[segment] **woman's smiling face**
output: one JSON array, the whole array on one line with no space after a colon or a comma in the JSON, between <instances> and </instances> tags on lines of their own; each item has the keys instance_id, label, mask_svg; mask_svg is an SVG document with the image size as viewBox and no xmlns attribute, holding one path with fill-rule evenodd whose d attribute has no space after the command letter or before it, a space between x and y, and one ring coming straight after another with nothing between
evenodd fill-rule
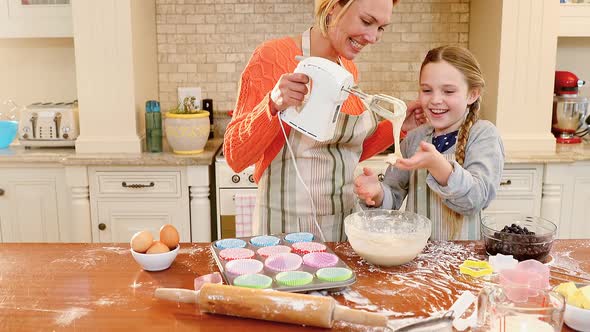
<instances>
[{"instance_id":1,"label":"woman's smiling face","mask_svg":"<svg viewBox=\"0 0 590 332\"><path fill-rule=\"evenodd\" d=\"M345 58L350 60L354 59L363 48L367 45L376 43L380 38L385 27L390 24L393 7L393 0L355 0L341 17L335 25L330 25L328 29L328 34L332 47L337 53ZM332 20L337 17L342 9L341 4L336 4L331 13Z\"/></svg>"},{"instance_id":2,"label":"woman's smiling face","mask_svg":"<svg viewBox=\"0 0 590 332\"><path fill-rule=\"evenodd\" d=\"M431 124L434 128L437 135L453 132L459 129L465 117L468 105L476 101L480 94L478 90L469 91L467 82L464 76L461 72L444 60L437 62L431 62L425 65L421 70L419 100L423 109Z\"/></svg>"}]
</instances>

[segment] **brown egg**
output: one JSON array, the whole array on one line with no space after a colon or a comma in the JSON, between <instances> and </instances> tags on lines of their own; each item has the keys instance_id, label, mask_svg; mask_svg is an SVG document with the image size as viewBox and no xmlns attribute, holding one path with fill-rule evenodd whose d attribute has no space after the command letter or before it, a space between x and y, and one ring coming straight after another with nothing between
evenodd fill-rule
<instances>
[{"instance_id":1,"label":"brown egg","mask_svg":"<svg viewBox=\"0 0 590 332\"><path fill-rule=\"evenodd\" d=\"M173 225L169 224L164 224L160 229L160 236L159 240L163 243L171 250L175 249L179 242L179 234L177 230Z\"/></svg>"},{"instance_id":2,"label":"brown egg","mask_svg":"<svg viewBox=\"0 0 590 332\"><path fill-rule=\"evenodd\" d=\"M163 243L159 241L154 241L147 251L147 254L158 254L168 252L170 251L168 247Z\"/></svg>"},{"instance_id":3,"label":"brown egg","mask_svg":"<svg viewBox=\"0 0 590 332\"><path fill-rule=\"evenodd\" d=\"M142 231L135 233L131 239L130 244L132 249L136 252L143 253L147 251L150 246L151 246L153 241L153 237L151 233L148 231Z\"/></svg>"}]
</instances>

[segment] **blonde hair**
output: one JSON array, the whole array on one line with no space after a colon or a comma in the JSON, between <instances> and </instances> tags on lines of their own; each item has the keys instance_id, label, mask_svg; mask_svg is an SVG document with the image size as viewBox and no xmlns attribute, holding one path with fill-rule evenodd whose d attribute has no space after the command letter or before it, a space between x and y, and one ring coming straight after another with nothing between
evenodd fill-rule
<instances>
[{"instance_id":1,"label":"blonde hair","mask_svg":"<svg viewBox=\"0 0 590 332\"><path fill-rule=\"evenodd\" d=\"M479 118L479 114L483 90L485 86L485 82L478 62L474 55L467 49L459 46L446 45L430 50L421 65L421 71L427 63L445 61L454 67L462 73L468 86L468 94L475 89L479 90L480 95L469 107L467 115L459 130L457 138L455 157L457 162L462 166L465 158L465 151L469 136L470 131L473 125ZM443 219L449 224L450 234L448 234L451 239L455 238L459 229L461 229L463 221L463 216L447 207L443 205L444 215Z\"/></svg>"},{"instance_id":2,"label":"blonde hair","mask_svg":"<svg viewBox=\"0 0 590 332\"><path fill-rule=\"evenodd\" d=\"M315 24L319 27L321 32L323 36L326 36L330 25L334 25L342 16L349 8L355 0L315 0ZM338 2L342 7L342 9L336 18L332 18L330 13L334 7ZM394 7L400 0L392 0Z\"/></svg>"}]
</instances>

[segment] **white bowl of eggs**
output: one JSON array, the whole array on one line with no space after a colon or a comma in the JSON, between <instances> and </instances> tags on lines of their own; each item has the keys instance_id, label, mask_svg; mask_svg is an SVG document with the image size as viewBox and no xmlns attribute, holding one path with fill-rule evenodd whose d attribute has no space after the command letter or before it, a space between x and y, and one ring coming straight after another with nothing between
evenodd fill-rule
<instances>
[{"instance_id":1,"label":"white bowl of eggs","mask_svg":"<svg viewBox=\"0 0 590 332\"><path fill-rule=\"evenodd\" d=\"M167 224L160 227L159 240L155 240L150 232L146 230L138 232L132 236L130 243L132 256L143 269L147 271L161 271L169 268L177 256L179 249L179 233L173 225Z\"/></svg>"}]
</instances>

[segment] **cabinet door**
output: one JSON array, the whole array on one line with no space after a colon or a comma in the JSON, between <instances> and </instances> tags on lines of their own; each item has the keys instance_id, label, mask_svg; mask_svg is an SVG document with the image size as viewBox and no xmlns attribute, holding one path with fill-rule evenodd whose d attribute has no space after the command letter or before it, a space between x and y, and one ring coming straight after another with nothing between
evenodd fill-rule
<instances>
[{"instance_id":1,"label":"cabinet door","mask_svg":"<svg viewBox=\"0 0 590 332\"><path fill-rule=\"evenodd\" d=\"M120 201L102 200L97 202L97 219L98 223L93 224L93 242L107 242L128 243L133 235L138 231L147 230L151 232L155 239L159 239L159 229L164 224L171 224L175 226L179 232L181 242L190 242L190 228L189 211L180 204L177 200L143 201Z\"/></svg>"},{"instance_id":2,"label":"cabinet door","mask_svg":"<svg viewBox=\"0 0 590 332\"><path fill-rule=\"evenodd\" d=\"M39 37L72 37L73 33L71 14L71 0L0 0L0 38L16 38Z\"/></svg>"},{"instance_id":3,"label":"cabinet door","mask_svg":"<svg viewBox=\"0 0 590 332\"><path fill-rule=\"evenodd\" d=\"M528 215L533 216L539 216L541 212L541 204L543 165L537 164L506 164L503 172L499 190L496 197L484 211L482 211L482 215L495 216L500 216L504 219L508 216Z\"/></svg>"},{"instance_id":4,"label":"cabinet door","mask_svg":"<svg viewBox=\"0 0 590 332\"><path fill-rule=\"evenodd\" d=\"M582 238L586 239L590 238L590 174L584 174L582 172L587 172L589 168L584 169L579 170L582 174L578 174L574 186L574 193L572 214L571 218L572 222L572 234L575 234L574 238Z\"/></svg>"},{"instance_id":5,"label":"cabinet door","mask_svg":"<svg viewBox=\"0 0 590 332\"><path fill-rule=\"evenodd\" d=\"M57 170L39 169L19 170L0 170L0 188L4 194L0 198L0 218L1 236L3 242L60 242L59 214L68 212L58 210L58 192L66 189L61 187L64 182L63 173Z\"/></svg>"},{"instance_id":6,"label":"cabinet door","mask_svg":"<svg viewBox=\"0 0 590 332\"><path fill-rule=\"evenodd\" d=\"M590 162L575 162L577 163L547 164L543 189L542 217L552 221L558 224L558 234L559 238L590 238L590 228L588 224L590 219L590 174L587 173L590 168Z\"/></svg>"}]
</instances>

